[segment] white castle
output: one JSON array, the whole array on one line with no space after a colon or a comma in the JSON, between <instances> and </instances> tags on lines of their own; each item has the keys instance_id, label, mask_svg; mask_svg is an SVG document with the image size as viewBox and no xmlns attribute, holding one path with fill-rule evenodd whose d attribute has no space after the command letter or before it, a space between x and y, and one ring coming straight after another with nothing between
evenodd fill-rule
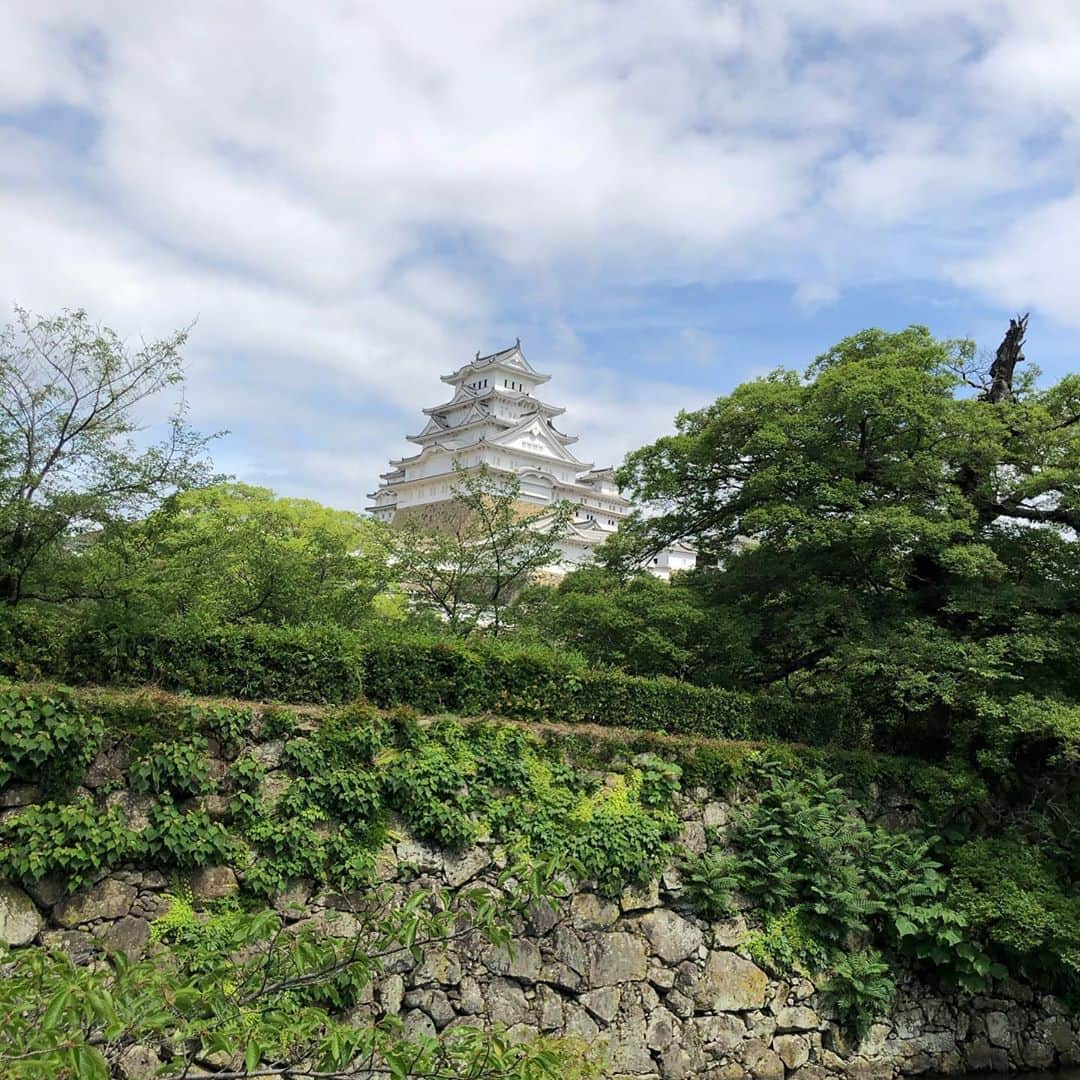
<instances>
[{"instance_id":1,"label":"white castle","mask_svg":"<svg viewBox=\"0 0 1080 1080\"><path fill-rule=\"evenodd\" d=\"M423 430L408 439L420 447L419 452L390 462L368 509L377 519L390 523L419 509L452 499L455 482L454 463L464 470L486 465L493 474L518 477L522 502L540 507L565 499L576 508L562 545L562 561L550 569L557 573L592 560L594 549L612 535L633 506L619 491L610 468L597 468L578 459L568 448L579 440L557 429L554 420L566 411L533 395L551 376L537 372L524 357L519 339L513 347L473 360L441 380L454 388L451 399L422 411L428 418ZM677 543L654 556L648 569L661 578L694 566L697 558L692 548Z\"/></svg>"}]
</instances>

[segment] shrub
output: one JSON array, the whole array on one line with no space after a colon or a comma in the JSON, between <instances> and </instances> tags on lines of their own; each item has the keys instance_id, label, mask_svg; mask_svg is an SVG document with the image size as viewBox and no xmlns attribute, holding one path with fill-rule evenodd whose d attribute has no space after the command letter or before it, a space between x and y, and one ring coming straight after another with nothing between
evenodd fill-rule
<instances>
[{"instance_id":1,"label":"shrub","mask_svg":"<svg viewBox=\"0 0 1080 1080\"><path fill-rule=\"evenodd\" d=\"M641 798L641 772L634 770L582 798L570 813L564 838L559 846L584 877L595 879L599 894L616 897L628 884L646 882L656 877L671 856L671 846L667 843L677 830L678 822L673 813L659 811L643 804Z\"/></svg>"},{"instance_id":2,"label":"shrub","mask_svg":"<svg viewBox=\"0 0 1080 1080\"><path fill-rule=\"evenodd\" d=\"M67 639L55 660L56 674L73 682L123 685L154 683L171 690L250 699L326 703L341 703L355 698L361 691L358 639L351 633L330 628L279 628L260 625L228 626L209 630L200 626L179 626L135 633L90 627L78 630Z\"/></svg>"},{"instance_id":3,"label":"shrub","mask_svg":"<svg viewBox=\"0 0 1080 1080\"><path fill-rule=\"evenodd\" d=\"M119 808L98 809L88 797L66 804L50 802L27 807L15 815L0 820L0 874L29 885L52 873L62 876L70 893L134 856L138 847L135 837L128 831Z\"/></svg>"},{"instance_id":4,"label":"shrub","mask_svg":"<svg viewBox=\"0 0 1080 1080\"><path fill-rule=\"evenodd\" d=\"M194 706L192 711L196 726L215 737L225 758L234 758L239 751L245 737L250 731L252 717L249 709L222 706L210 707Z\"/></svg>"},{"instance_id":5,"label":"shrub","mask_svg":"<svg viewBox=\"0 0 1080 1080\"><path fill-rule=\"evenodd\" d=\"M184 813L169 800L162 800L151 809L149 827L140 834L139 839L142 852L152 864L166 868L192 869L229 862L234 856L234 847L228 832L220 823L212 821L204 810L198 809Z\"/></svg>"},{"instance_id":6,"label":"shrub","mask_svg":"<svg viewBox=\"0 0 1080 1080\"><path fill-rule=\"evenodd\" d=\"M129 785L134 792L188 796L204 794L209 790L209 765L206 740L200 736L189 736L187 741L171 741L158 743L130 765L128 773Z\"/></svg>"},{"instance_id":7,"label":"shrub","mask_svg":"<svg viewBox=\"0 0 1080 1080\"><path fill-rule=\"evenodd\" d=\"M470 814L469 781L475 773L475 762L471 756L433 742L429 742L404 753L398 754L389 763L383 781L387 794L415 836L451 848L462 849L476 838L479 826Z\"/></svg>"},{"instance_id":8,"label":"shrub","mask_svg":"<svg viewBox=\"0 0 1080 1080\"><path fill-rule=\"evenodd\" d=\"M102 738L102 724L97 716L80 712L70 692L58 690L45 693L11 687L0 689L0 789L14 779L40 784L47 793L55 793L74 786L95 754Z\"/></svg>"}]
</instances>

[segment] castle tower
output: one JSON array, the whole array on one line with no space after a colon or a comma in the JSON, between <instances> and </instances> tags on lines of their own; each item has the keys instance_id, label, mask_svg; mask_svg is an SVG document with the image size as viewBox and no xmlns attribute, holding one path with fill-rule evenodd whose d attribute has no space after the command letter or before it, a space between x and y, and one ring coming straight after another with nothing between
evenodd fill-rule
<instances>
[{"instance_id":1,"label":"castle tower","mask_svg":"<svg viewBox=\"0 0 1080 1080\"><path fill-rule=\"evenodd\" d=\"M566 411L539 398L535 392L551 378L533 368L524 355L519 340L510 348L473 360L441 379L453 389L448 401L422 410L427 419L419 433L408 438L420 448L417 453L391 461L367 509L378 519L389 523L427 516L441 503L449 503L455 483L454 462L464 469L486 465L493 475L518 476L522 502L537 508L565 499L577 509L563 545L564 567L588 561L594 548L610 536L633 507L615 485L612 468L597 469L576 457L570 448L578 438L561 432L554 421ZM687 567L695 563L689 548Z\"/></svg>"}]
</instances>

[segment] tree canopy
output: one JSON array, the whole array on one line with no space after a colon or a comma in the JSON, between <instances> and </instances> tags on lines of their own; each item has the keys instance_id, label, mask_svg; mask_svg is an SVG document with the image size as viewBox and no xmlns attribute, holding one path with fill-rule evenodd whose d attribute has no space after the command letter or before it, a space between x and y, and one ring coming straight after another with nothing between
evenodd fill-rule
<instances>
[{"instance_id":1,"label":"tree canopy","mask_svg":"<svg viewBox=\"0 0 1080 1080\"><path fill-rule=\"evenodd\" d=\"M55 565L73 555L74 539L145 512L168 494L207 477L203 451L207 441L186 426L182 397L168 422L168 435L159 444L137 447L141 403L183 383L181 349L187 337L184 330L131 351L113 330L93 325L82 310L45 318L16 308L17 320L0 331L0 595L11 606L25 599L68 599L69 583Z\"/></svg>"},{"instance_id":2,"label":"tree canopy","mask_svg":"<svg viewBox=\"0 0 1080 1080\"><path fill-rule=\"evenodd\" d=\"M538 573L560 559L559 543L573 510L564 502L531 511L523 504L518 477L497 475L485 466L468 470L454 466L457 478L452 488L452 497L437 518L408 520L396 527L389 541L390 554L404 584L419 604L436 614L453 633L468 633L479 626L496 635L504 629L507 609Z\"/></svg>"},{"instance_id":3,"label":"tree canopy","mask_svg":"<svg viewBox=\"0 0 1080 1080\"><path fill-rule=\"evenodd\" d=\"M106 531L85 553L81 576L113 613L122 609L142 622L181 617L208 625L260 622L278 626L320 622L354 627L371 615L373 600L389 585L388 569L379 539L382 526L353 512L331 509L311 500L279 497L268 489L234 482L223 482L173 495L143 520Z\"/></svg>"},{"instance_id":4,"label":"tree canopy","mask_svg":"<svg viewBox=\"0 0 1080 1080\"><path fill-rule=\"evenodd\" d=\"M637 517L607 554L612 564L626 568L673 539L689 539L716 568L708 584L713 608L737 615L746 647L736 651L725 681L749 687L783 687L792 697L849 705L888 721L931 720L983 711L1019 680L1036 692L1076 694L1080 653L1080 570L1075 539L1080 517L1080 375L1041 389L1021 350L1027 320L1016 320L991 365L981 368L972 342L938 341L922 326L894 333L871 329L845 339L813 362L803 377L785 369L739 387L703 410L679 415L676 433L629 455L619 481L659 513Z\"/></svg>"}]
</instances>

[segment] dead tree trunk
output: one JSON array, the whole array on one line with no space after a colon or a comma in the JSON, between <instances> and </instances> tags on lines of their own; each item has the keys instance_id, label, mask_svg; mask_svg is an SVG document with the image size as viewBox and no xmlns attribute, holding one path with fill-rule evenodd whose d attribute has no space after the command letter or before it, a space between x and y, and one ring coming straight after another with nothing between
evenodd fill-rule
<instances>
[{"instance_id":1,"label":"dead tree trunk","mask_svg":"<svg viewBox=\"0 0 1080 1080\"><path fill-rule=\"evenodd\" d=\"M1012 398L1014 370L1024 359L1022 348L1025 340L1029 314L1010 319L1009 328L997 350L990 371L990 385L981 397L992 404Z\"/></svg>"}]
</instances>

